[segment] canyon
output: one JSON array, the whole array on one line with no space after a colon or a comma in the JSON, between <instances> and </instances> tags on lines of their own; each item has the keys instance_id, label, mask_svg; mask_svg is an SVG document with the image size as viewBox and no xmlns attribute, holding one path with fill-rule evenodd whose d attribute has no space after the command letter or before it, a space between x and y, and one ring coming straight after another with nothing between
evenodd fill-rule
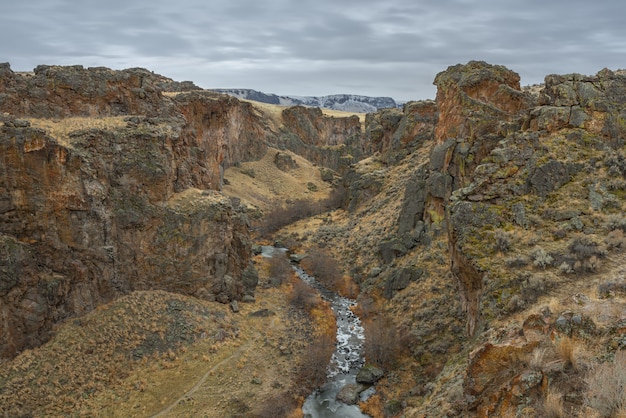
<instances>
[{"instance_id":1,"label":"canyon","mask_svg":"<svg viewBox=\"0 0 626 418\"><path fill-rule=\"evenodd\" d=\"M373 395L360 408L372 416L606 416L596 401L606 395L590 384L607 363L622 371L621 352L626 346L625 192L626 188L626 74L605 69L594 75L548 75L540 89L522 89L518 74L502 66L475 61L450 67L436 75L437 97L361 115L341 114L304 106L282 107L243 100L180 83L144 69L113 70L98 68L39 66L31 73L15 73L8 64L0 64L0 254L0 356L6 371L0 377L1 412L16 416L51 413L16 399L39 378L28 369L54 347L62 351L61 336L74 326L77 333L127 300L145 308L147 324L166 311L170 322L180 312L203 312L202 317L214 315L226 342L239 338L248 349L260 341L253 324L236 318L236 309L251 313L270 300L278 319L263 347L278 346L281 353L303 357L305 343L286 349L288 338L307 340L305 326L291 325L285 294L268 285L273 275L256 251L258 241L285 245L304 257L319 250L336 260L355 293L366 332L384 322L393 333L384 338L400 341ZM200 347L201 319L187 318L188 333L161 330L162 355L182 358ZM264 416L239 402L195 410L209 415ZM299 201L311 208L270 231L263 228L277 208L295 212ZM92 406L119 382L96 387L71 407ZM148 336L142 334L124 361L141 361ZM284 383L264 387L260 402L274 402ZM139 392L141 410L158 412ZM618 398L613 415L624 409ZM216 343L211 350L230 350ZM333 207L324 206L334 194Z\"/></svg>"}]
</instances>

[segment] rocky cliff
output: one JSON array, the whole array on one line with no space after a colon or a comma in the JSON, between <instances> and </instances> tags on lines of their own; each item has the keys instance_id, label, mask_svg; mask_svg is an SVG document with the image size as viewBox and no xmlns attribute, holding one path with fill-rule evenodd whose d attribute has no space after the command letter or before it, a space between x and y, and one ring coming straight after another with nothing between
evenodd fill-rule
<instances>
[{"instance_id":1,"label":"rocky cliff","mask_svg":"<svg viewBox=\"0 0 626 418\"><path fill-rule=\"evenodd\" d=\"M383 311L392 318L411 355L391 381L378 384L390 408L401 403L406 416L536 416L547 413L548 403L559 399L562 416L592 414L593 398L585 391L588 368L612 358L616 350L626 348L622 329L626 304L619 284L623 282L626 171L624 167L626 76L604 69L594 76L549 75L538 96L520 90L518 74L503 67L475 61L447 68L434 78L438 89L436 103L408 103L403 112L391 109L367 116L366 133L379 153L352 166L345 176L347 216L310 233L313 242L338 254L362 289L361 302L367 305L384 298ZM567 359L565 344L578 353ZM542 360L529 360L544 353Z\"/></svg>"},{"instance_id":2,"label":"rocky cliff","mask_svg":"<svg viewBox=\"0 0 626 418\"><path fill-rule=\"evenodd\" d=\"M0 78L0 107L5 113L0 138L2 176L0 182L0 221L3 255L0 268L1 328L0 355L9 357L24 348L36 346L47 340L53 324L69 317L80 315L120 295L137 289L163 289L227 302L255 292L254 272L248 269L250 248L246 213L237 203L218 195L224 167L241 160L258 158L265 153L264 131L251 106L228 97L204 93L186 93L171 97L164 96L158 85L164 79L140 68L118 72L102 68L62 67L38 67L33 74L15 74L4 64Z\"/></svg>"},{"instance_id":3,"label":"rocky cliff","mask_svg":"<svg viewBox=\"0 0 626 418\"><path fill-rule=\"evenodd\" d=\"M38 66L33 73L14 73L7 63L0 65L0 109L3 125L0 129L1 166L0 193L0 230L3 256L0 262L0 337L0 356L11 356L26 347L36 346L47 340L54 323L83 313L132 290L162 289L225 302L254 295L255 271L249 267L250 251L247 215L237 199L230 200L220 195L224 170L241 162L258 160L265 155L269 143L298 151L321 164L338 168L341 156L362 148L359 118L331 118L314 109L286 110L281 126L271 126L262 111L232 97L201 90L190 82L180 83L141 68L116 71L105 68Z\"/></svg>"}]
</instances>

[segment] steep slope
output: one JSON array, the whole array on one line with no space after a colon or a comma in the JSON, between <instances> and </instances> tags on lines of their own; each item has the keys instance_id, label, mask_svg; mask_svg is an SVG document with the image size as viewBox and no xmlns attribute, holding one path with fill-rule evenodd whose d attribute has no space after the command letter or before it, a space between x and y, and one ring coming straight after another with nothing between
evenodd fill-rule
<instances>
[{"instance_id":1,"label":"steep slope","mask_svg":"<svg viewBox=\"0 0 626 418\"><path fill-rule=\"evenodd\" d=\"M623 290L624 276L624 158L626 78L605 69L592 78L578 75L548 76L540 97L521 92L517 74L501 66L472 62L452 67L437 75L437 118L426 103L407 104L402 112L385 111L369 116L367 135L376 144L398 144L354 165L344 178L348 192L343 211L336 212L323 223L302 223L286 230L283 237L322 247L341 260L361 287L361 304L373 306L379 300L381 313L391 318L409 352L380 384L379 413L403 410L406 416L537 416L558 405L563 416L590 416L596 395L588 395L585 380L592 379L591 367L614 357L615 350L626 348L623 330L626 308Z\"/></svg>"},{"instance_id":2,"label":"steep slope","mask_svg":"<svg viewBox=\"0 0 626 418\"><path fill-rule=\"evenodd\" d=\"M362 154L360 119L327 117L319 111L301 108L286 109L277 126L263 110L231 97L201 90L189 82L179 83L141 68L116 71L105 68L38 66L33 73L14 73L6 63L0 66L0 111L4 112L0 129L0 235L3 258L0 262L0 356L7 357L48 340L54 323L87 312L126 293L138 290L162 289L224 302L253 297L256 280L254 268L250 266L249 218L243 205L220 194L226 168L262 158L270 145L297 150L322 165L339 168L345 155Z\"/></svg>"}]
</instances>

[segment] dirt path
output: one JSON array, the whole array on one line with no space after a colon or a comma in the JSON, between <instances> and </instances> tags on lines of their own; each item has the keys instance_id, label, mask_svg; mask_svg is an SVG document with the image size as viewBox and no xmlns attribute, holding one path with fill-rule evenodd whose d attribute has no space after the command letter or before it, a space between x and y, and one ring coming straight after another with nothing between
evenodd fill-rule
<instances>
[{"instance_id":1,"label":"dirt path","mask_svg":"<svg viewBox=\"0 0 626 418\"><path fill-rule=\"evenodd\" d=\"M196 383L193 387L171 403L164 409L158 413L151 416L151 418L163 417L167 414L181 402L190 397L199 389L200 389L210 375L216 371L219 368L231 362L238 360L242 355L246 351L253 347L257 341L261 338L262 334L258 332L255 337L244 344L229 356L222 360L205 372L205 373ZM269 329L275 328L275 323L276 319L273 319L269 325Z\"/></svg>"}]
</instances>

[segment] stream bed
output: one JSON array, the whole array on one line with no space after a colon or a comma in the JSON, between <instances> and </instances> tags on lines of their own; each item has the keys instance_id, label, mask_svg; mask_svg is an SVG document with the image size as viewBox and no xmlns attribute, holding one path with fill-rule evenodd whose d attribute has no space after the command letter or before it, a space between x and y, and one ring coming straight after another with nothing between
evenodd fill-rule
<instances>
[{"instance_id":1,"label":"stream bed","mask_svg":"<svg viewBox=\"0 0 626 418\"><path fill-rule=\"evenodd\" d=\"M347 384L355 384L358 371L364 365L363 346L365 338L364 329L359 318L353 312L351 308L356 305L356 301L341 296L325 288L313 277L297 266L292 266L300 279L304 281L319 292L323 299L329 302L336 317L337 333L336 337L337 341L335 350L327 369L327 382L312 393L306 400L302 408L305 418L329 418L333 417L352 418L369 418L367 414L362 413L357 405L349 405L337 400L336 397L340 390ZM268 246L263 248L263 256L270 257L280 254L284 256L286 249L280 249ZM360 394L360 399L365 400L375 393L372 386Z\"/></svg>"}]
</instances>

